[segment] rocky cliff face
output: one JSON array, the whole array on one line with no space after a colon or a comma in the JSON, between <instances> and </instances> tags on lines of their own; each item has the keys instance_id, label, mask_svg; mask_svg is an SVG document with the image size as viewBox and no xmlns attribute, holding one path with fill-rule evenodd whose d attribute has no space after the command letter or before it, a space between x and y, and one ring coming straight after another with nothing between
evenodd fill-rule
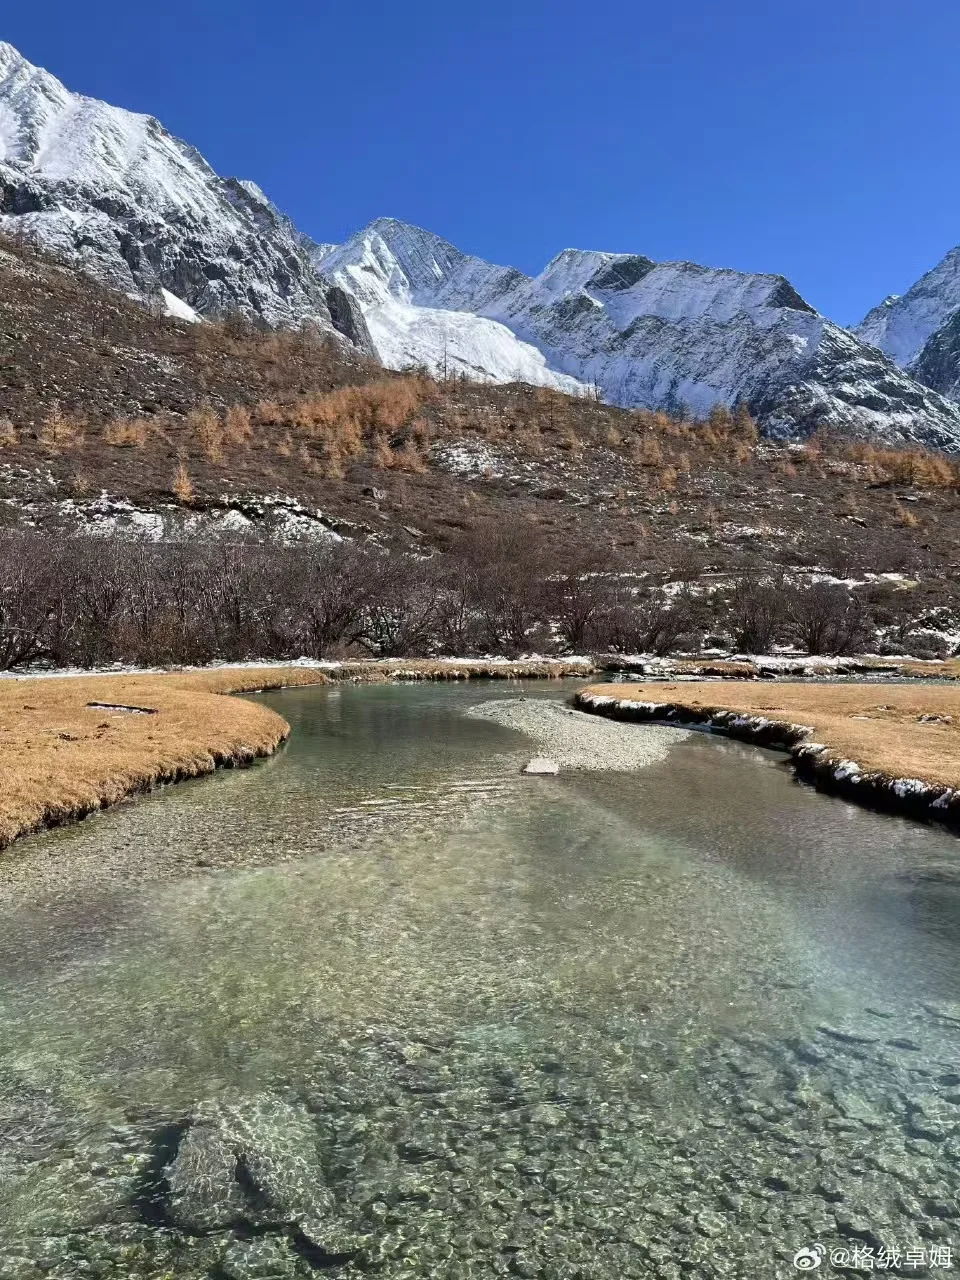
<instances>
[{"instance_id":1,"label":"rocky cliff face","mask_svg":"<svg viewBox=\"0 0 960 1280\"><path fill-rule=\"evenodd\" d=\"M0 228L16 237L28 237L117 289L142 296L159 297L164 289L203 316L237 312L275 326L310 321L362 343L366 340L361 314L340 292L331 300L329 285L314 270L301 236L254 183L220 178L196 150L170 134L157 120L70 92L51 74L30 64L10 44L0 43Z\"/></svg>"},{"instance_id":2,"label":"rocky cliff face","mask_svg":"<svg viewBox=\"0 0 960 1280\"><path fill-rule=\"evenodd\" d=\"M687 263L658 263L639 255L565 250L535 278L466 255L438 236L391 219L379 219L340 247L325 246L317 254L318 265L358 300L379 355L389 367L423 362L502 380L519 375L548 385L598 387L609 403L704 415L716 404L749 403L771 435L805 434L822 425L886 439L960 448L960 408L909 377L892 360L817 313L782 276L750 274Z\"/></svg>"}]
</instances>

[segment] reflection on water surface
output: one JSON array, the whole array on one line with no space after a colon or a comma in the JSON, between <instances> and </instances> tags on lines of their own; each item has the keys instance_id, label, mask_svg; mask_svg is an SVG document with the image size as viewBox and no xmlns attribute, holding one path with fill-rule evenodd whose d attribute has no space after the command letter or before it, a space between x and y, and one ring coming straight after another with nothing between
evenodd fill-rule
<instances>
[{"instance_id":1,"label":"reflection on water surface","mask_svg":"<svg viewBox=\"0 0 960 1280\"><path fill-rule=\"evenodd\" d=\"M176 788L17 848L23 889L0 908L0 1276L274 1277L315 1275L600 1277L792 1275L795 1250L821 1241L842 1270L858 1248L923 1251L927 1261L954 1240L960 1170L960 958L957 886L921 871L958 865L953 837L860 810L794 785L778 756L699 735L679 741L667 761L639 773L521 778L530 743L463 710L503 687L379 686L289 691L267 697L295 727L288 750L263 766ZM515 692L555 698L565 691L541 684Z\"/></svg>"}]
</instances>

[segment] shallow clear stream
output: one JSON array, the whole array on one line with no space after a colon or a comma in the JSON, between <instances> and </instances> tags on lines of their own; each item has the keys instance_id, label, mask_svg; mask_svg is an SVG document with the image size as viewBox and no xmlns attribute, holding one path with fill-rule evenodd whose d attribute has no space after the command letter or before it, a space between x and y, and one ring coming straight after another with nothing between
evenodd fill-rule
<instances>
[{"instance_id":1,"label":"shallow clear stream","mask_svg":"<svg viewBox=\"0 0 960 1280\"><path fill-rule=\"evenodd\" d=\"M19 890L0 901L0 1276L249 1278L321 1275L599 1277L793 1275L796 1250L823 1243L822 1275L901 1254L901 1273L920 1274L960 1241L960 847L952 836L830 800L794 783L781 756L699 734L679 739L666 760L640 772L520 776L534 744L464 710L488 698L569 696L570 688L534 685L328 687L265 696L294 726L289 747L268 763L173 788L15 847Z\"/></svg>"}]
</instances>

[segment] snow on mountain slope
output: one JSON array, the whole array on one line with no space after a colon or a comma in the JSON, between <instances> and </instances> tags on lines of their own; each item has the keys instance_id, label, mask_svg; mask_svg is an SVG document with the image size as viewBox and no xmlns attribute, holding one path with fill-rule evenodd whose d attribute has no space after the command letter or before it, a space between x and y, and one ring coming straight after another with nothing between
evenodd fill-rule
<instances>
[{"instance_id":1,"label":"snow on mountain slope","mask_svg":"<svg viewBox=\"0 0 960 1280\"><path fill-rule=\"evenodd\" d=\"M425 363L435 368L445 352L459 366L501 381L520 373L505 356L504 326L520 347L538 352L544 363L538 380L565 375L581 384L599 386L610 403L705 415L716 404L750 403L770 434L791 435L829 426L884 438L960 448L960 408L917 383L889 359L818 314L783 277L709 268L684 262L658 264L644 256L569 249L560 253L535 279L465 254L433 234L390 219L379 219L339 248L324 247L317 264L360 303L379 356L388 364ZM499 322L497 331L480 328L483 319Z\"/></svg>"},{"instance_id":2,"label":"snow on mountain slope","mask_svg":"<svg viewBox=\"0 0 960 1280\"><path fill-rule=\"evenodd\" d=\"M909 366L919 355L926 343L960 306L960 246L950 251L939 264L921 278L902 296L893 295L870 311L855 331L860 338L882 350L901 366Z\"/></svg>"},{"instance_id":3,"label":"snow on mountain slope","mask_svg":"<svg viewBox=\"0 0 960 1280\"><path fill-rule=\"evenodd\" d=\"M474 256L465 254L435 234L390 218L378 218L341 246L321 246L313 261L325 273L334 277L340 269L353 268L352 275L360 293L360 281L366 276L380 280L391 296L414 305L480 313L488 310L494 301L527 278L514 268L496 266ZM376 285L376 299L382 298L382 287Z\"/></svg>"},{"instance_id":4,"label":"snow on mountain slope","mask_svg":"<svg viewBox=\"0 0 960 1280\"><path fill-rule=\"evenodd\" d=\"M916 358L910 363L909 372L914 378L953 400L960 401L960 307L958 307L927 341Z\"/></svg>"},{"instance_id":5,"label":"snow on mountain slope","mask_svg":"<svg viewBox=\"0 0 960 1280\"><path fill-rule=\"evenodd\" d=\"M191 323L202 323L202 318L187 304L173 294L168 290L161 288L160 293L162 304L165 314L169 317L179 319Z\"/></svg>"},{"instance_id":6,"label":"snow on mountain slope","mask_svg":"<svg viewBox=\"0 0 960 1280\"><path fill-rule=\"evenodd\" d=\"M327 329L341 328L331 314L326 283L315 273L298 233L254 183L220 178L196 150L170 134L158 121L69 91L50 73L31 64L9 44L0 42L0 227L9 234L24 235L122 291L156 298L164 288L201 315L238 311L276 325L311 319ZM363 327L358 313L351 318L357 331Z\"/></svg>"},{"instance_id":7,"label":"snow on mountain slope","mask_svg":"<svg viewBox=\"0 0 960 1280\"><path fill-rule=\"evenodd\" d=\"M949 252L937 266L927 273L902 296L891 296L869 313L856 331L860 337L880 348L923 384L953 399L960 399L960 245Z\"/></svg>"},{"instance_id":8,"label":"snow on mountain slope","mask_svg":"<svg viewBox=\"0 0 960 1280\"><path fill-rule=\"evenodd\" d=\"M475 380L508 381L521 380L578 394L586 390L576 379L549 368L543 354L534 346L519 339L506 325L472 312L490 304L524 276L513 269L496 267L464 254L431 233L407 228L391 219L379 219L342 246L317 246L313 263L359 302L377 355L388 368L422 365L433 372L462 373Z\"/></svg>"}]
</instances>

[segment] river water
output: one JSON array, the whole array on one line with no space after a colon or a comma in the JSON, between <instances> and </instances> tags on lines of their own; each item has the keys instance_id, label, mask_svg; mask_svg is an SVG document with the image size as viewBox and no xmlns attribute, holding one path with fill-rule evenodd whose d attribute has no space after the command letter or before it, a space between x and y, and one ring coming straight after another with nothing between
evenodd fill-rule
<instances>
[{"instance_id":1,"label":"river water","mask_svg":"<svg viewBox=\"0 0 960 1280\"><path fill-rule=\"evenodd\" d=\"M960 1245L960 856L952 835L862 810L795 784L781 756L716 738L680 735L665 760L639 772L520 776L535 744L465 710L489 698L570 696L570 687L534 685L323 687L264 696L294 727L289 747L269 762L167 790L15 847L17 891L0 900L0 1277L266 1277L314 1276L599 1278L796 1275L794 1258L825 1275L881 1269L939 1275Z\"/></svg>"}]
</instances>

